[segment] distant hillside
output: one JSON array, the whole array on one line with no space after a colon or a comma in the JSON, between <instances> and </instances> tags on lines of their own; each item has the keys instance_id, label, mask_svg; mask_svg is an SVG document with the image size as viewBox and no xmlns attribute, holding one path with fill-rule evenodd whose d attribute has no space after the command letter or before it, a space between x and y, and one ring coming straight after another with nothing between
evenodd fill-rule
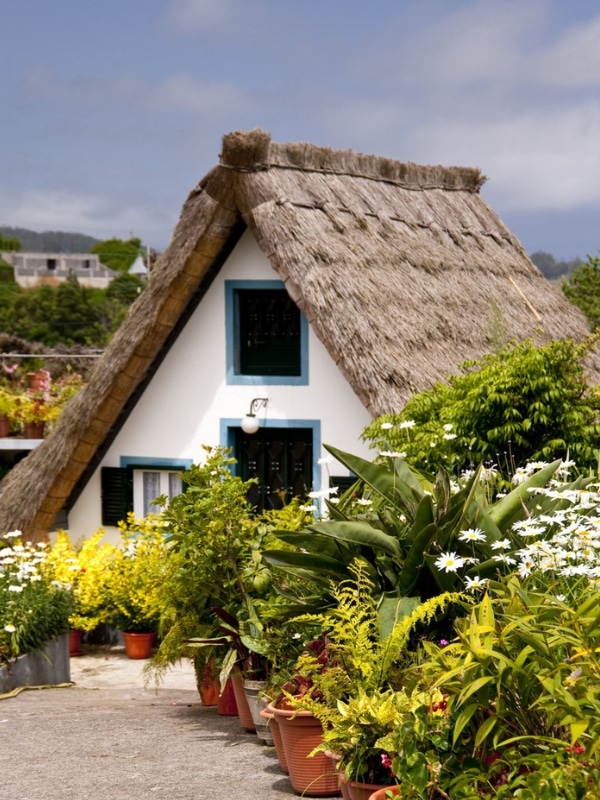
<instances>
[{"instance_id":1,"label":"distant hillside","mask_svg":"<svg viewBox=\"0 0 600 800\"><path fill-rule=\"evenodd\" d=\"M15 237L21 242L22 250L26 252L85 253L89 252L92 246L101 241L90 236L78 233L53 231L37 232L27 229L0 225L0 232L7 236Z\"/></svg>"},{"instance_id":2,"label":"distant hillside","mask_svg":"<svg viewBox=\"0 0 600 800\"><path fill-rule=\"evenodd\" d=\"M576 269L583 265L583 261L577 257L567 261L562 260L558 261L549 253L542 251L538 251L530 255L532 261L549 281L571 275Z\"/></svg>"}]
</instances>

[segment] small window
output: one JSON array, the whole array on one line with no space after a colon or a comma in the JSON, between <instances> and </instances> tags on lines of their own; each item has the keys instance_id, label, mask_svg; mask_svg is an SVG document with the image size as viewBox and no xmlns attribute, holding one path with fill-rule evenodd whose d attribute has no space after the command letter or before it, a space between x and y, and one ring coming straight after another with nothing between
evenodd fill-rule
<instances>
[{"instance_id":1,"label":"small window","mask_svg":"<svg viewBox=\"0 0 600 800\"><path fill-rule=\"evenodd\" d=\"M136 516L146 516L153 513L158 513L162 512L162 507L153 502L160 496L165 495L169 500L182 492L182 483L179 473L163 469L140 470L134 469L133 474L133 510Z\"/></svg>"},{"instance_id":2,"label":"small window","mask_svg":"<svg viewBox=\"0 0 600 800\"><path fill-rule=\"evenodd\" d=\"M284 289L241 289L235 291L235 328L237 335L236 372L241 375L296 376L301 375L301 356L300 313L297 307Z\"/></svg>"},{"instance_id":3,"label":"small window","mask_svg":"<svg viewBox=\"0 0 600 800\"><path fill-rule=\"evenodd\" d=\"M56 270L57 264L57 260L54 258L48 258L47 261L47 270L52 271Z\"/></svg>"},{"instance_id":4,"label":"small window","mask_svg":"<svg viewBox=\"0 0 600 800\"><path fill-rule=\"evenodd\" d=\"M90 259L84 259L83 262L83 268L88 269L89 269L91 264Z\"/></svg>"},{"instance_id":5,"label":"small window","mask_svg":"<svg viewBox=\"0 0 600 800\"><path fill-rule=\"evenodd\" d=\"M126 520L128 513L133 511L136 517L146 516L150 513L159 513L162 509L152 502L158 497L165 494L170 500L183 491L183 484L177 466L149 465L146 469L132 465L121 467L103 467L101 471L102 493L102 525L115 526L121 521ZM189 465L182 465L180 470L185 470Z\"/></svg>"}]
</instances>

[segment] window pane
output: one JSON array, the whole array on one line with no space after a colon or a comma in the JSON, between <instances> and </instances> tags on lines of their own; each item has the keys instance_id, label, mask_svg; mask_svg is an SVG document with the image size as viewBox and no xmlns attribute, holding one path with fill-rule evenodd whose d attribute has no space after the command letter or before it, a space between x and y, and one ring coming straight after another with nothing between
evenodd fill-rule
<instances>
[{"instance_id":1,"label":"window pane","mask_svg":"<svg viewBox=\"0 0 600 800\"><path fill-rule=\"evenodd\" d=\"M180 476L176 473L168 473L168 495L170 499L182 493L182 481Z\"/></svg>"},{"instance_id":2,"label":"window pane","mask_svg":"<svg viewBox=\"0 0 600 800\"><path fill-rule=\"evenodd\" d=\"M143 515L145 516L151 513L160 513L161 507L151 502L161 494L160 485L160 472L143 472Z\"/></svg>"},{"instance_id":3,"label":"window pane","mask_svg":"<svg viewBox=\"0 0 600 800\"><path fill-rule=\"evenodd\" d=\"M236 330L238 350L238 370L241 375L264 375L299 376L301 372L300 312L284 289L258 290L237 290L236 295Z\"/></svg>"}]
</instances>

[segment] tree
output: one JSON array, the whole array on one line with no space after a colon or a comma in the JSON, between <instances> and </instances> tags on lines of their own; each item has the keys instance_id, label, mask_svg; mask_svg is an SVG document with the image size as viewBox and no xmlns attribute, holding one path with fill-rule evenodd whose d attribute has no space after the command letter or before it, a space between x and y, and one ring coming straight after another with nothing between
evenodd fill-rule
<instances>
[{"instance_id":1,"label":"tree","mask_svg":"<svg viewBox=\"0 0 600 800\"><path fill-rule=\"evenodd\" d=\"M90 252L99 256L101 262L110 269L126 273L138 256L143 254L140 238L133 237L126 241L116 238L100 242L93 246L90 250Z\"/></svg>"},{"instance_id":2,"label":"tree","mask_svg":"<svg viewBox=\"0 0 600 800\"><path fill-rule=\"evenodd\" d=\"M584 313L592 330L596 329L600 324L600 257L588 256L587 262L574 271L571 277L562 283L562 288L567 298Z\"/></svg>"},{"instance_id":3,"label":"tree","mask_svg":"<svg viewBox=\"0 0 600 800\"><path fill-rule=\"evenodd\" d=\"M0 251L8 252L21 251L21 242L16 237L8 236L0 232Z\"/></svg>"},{"instance_id":4,"label":"tree","mask_svg":"<svg viewBox=\"0 0 600 800\"><path fill-rule=\"evenodd\" d=\"M128 306L133 302L145 287L146 283L136 275L125 273L113 279L110 283L106 291L106 295L107 299L116 299L122 304Z\"/></svg>"},{"instance_id":5,"label":"tree","mask_svg":"<svg viewBox=\"0 0 600 800\"><path fill-rule=\"evenodd\" d=\"M549 460L567 456L575 460L580 468L596 468L600 446L600 395L588 386L583 364L585 357L595 345L599 337L591 336L579 346L571 340L557 341L538 347L531 341L506 347L498 353L461 365L464 374L456 375L411 398L400 414L384 416L370 424L363 433L363 438L377 446L403 453L410 464L428 472L435 472L440 466L457 471L475 466L481 462L493 462L509 474L529 460Z\"/></svg>"},{"instance_id":6,"label":"tree","mask_svg":"<svg viewBox=\"0 0 600 800\"><path fill-rule=\"evenodd\" d=\"M577 257L569 261L557 261L554 256L549 253L542 251L538 251L529 256L533 262L548 280L556 279L566 275L570 275L573 271L582 265L583 261Z\"/></svg>"}]
</instances>

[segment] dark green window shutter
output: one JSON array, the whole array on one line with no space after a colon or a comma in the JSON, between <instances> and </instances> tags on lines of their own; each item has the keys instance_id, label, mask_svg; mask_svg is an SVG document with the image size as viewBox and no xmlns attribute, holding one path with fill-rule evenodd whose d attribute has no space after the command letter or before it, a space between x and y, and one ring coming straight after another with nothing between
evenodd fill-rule
<instances>
[{"instance_id":1,"label":"dark green window shutter","mask_svg":"<svg viewBox=\"0 0 600 800\"><path fill-rule=\"evenodd\" d=\"M127 513L133 510L133 477L131 469L104 467L101 470L101 495L102 525L115 526L122 520L126 519Z\"/></svg>"},{"instance_id":2,"label":"dark green window shutter","mask_svg":"<svg viewBox=\"0 0 600 800\"><path fill-rule=\"evenodd\" d=\"M271 376L299 376L301 372L301 327L299 310L284 289L237 290L235 294L235 328L237 337L236 360L236 373L244 375Z\"/></svg>"}]
</instances>

